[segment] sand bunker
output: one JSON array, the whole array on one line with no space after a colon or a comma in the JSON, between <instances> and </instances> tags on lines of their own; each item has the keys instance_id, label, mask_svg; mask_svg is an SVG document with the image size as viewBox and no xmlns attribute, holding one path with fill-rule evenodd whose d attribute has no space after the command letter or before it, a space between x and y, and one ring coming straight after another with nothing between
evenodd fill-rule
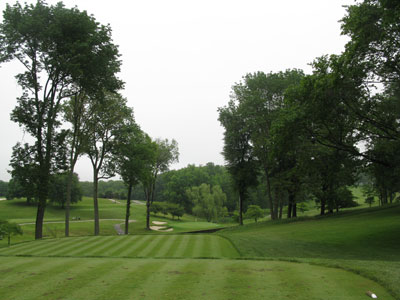
<instances>
[{"instance_id":1,"label":"sand bunker","mask_svg":"<svg viewBox=\"0 0 400 300\"><path fill-rule=\"evenodd\" d=\"M167 222L157 221L152 221L153 224L158 225L163 225L167 224Z\"/></svg>"},{"instance_id":2,"label":"sand bunker","mask_svg":"<svg viewBox=\"0 0 400 300\"><path fill-rule=\"evenodd\" d=\"M166 225L167 223L168 222L157 221L153 221L151 222L157 226L150 226L150 229L156 231L161 231L166 232L173 231L173 228L168 228L165 226L158 226L161 225Z\"/></svg>"},{"instance_id":3,"label":"sand bunker","mask_svg":"<svg viewBox=\"0 0 400 300\"><path fill-rule=\"evenodd\" d=\"M167 228L164 226L150 226L150 229L155 231L159 231L168 232L173 231L173 228Z\"/></svg>"}]
</instances>

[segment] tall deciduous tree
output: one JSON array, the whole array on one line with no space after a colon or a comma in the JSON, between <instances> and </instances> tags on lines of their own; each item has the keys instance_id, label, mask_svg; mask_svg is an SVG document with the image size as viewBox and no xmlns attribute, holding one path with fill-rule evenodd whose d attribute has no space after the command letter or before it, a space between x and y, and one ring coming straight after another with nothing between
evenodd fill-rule
<instances>
[{"instance_id":1,"label":"tall deciduous tree","mask_svg":"<svg viewBox=\"0 0 400 300\"><path fill-rule=\"evenodd\" d=\"M66 9L61 2L54 6L49 6L43 1L38 0L34 5L26 5L22 6L18 3L13 6L8 5L3 13L3 21L0 25L0 62L6 62L16 58L26 70L16 76L19 84L23 90L23 95L17 99L18 104L12 113L11 119L16 122L35 138L35 144L30 147L38 166L37 183L38 206L35 229L35 239L42 238L43 221L48 194L50 175L56 164L55 160L59 157L56 146L60 141L61 137L57 129L60 125L59 114L62 101L77 93L82 88L92 92L107 89L118 89L123 84L114 76L119 70L120 64L117 47L112 43L110 35L111 31L109 27L99 25L92 16L88 16L86 12L80 12L77 8Z\"/></svg>"},{"instance_id":2,"label":"tall deciduous tree","mask_svg":"<svg viewBox=\"0 0 400 300\"><path fill-rule=\"evenodd\" d=\"M94 234L98 235L100 231L99 224L98 189L98 183L99 179L106 179L115 175L116 167L113 155L114 155L116 144L116 139L128 125L132 123L133 117L132 109L126 106L126 100L119 93L107 93L97 101L91 101L88 110L85 121L87 127L86 134L85 151L89 157L93 168L93 186L94 216Z\"/></svg>"},{"instance_id":3,"label":"tall deciduous tree","mask_svg":"<svg viewBox=\"0 0 400 300\"><path fill-rule=\"evenodd\" d=\"M170 142L168 139L162 140L157 138L154 142L154 153L153 160L149 162L146 172L143 175L141 180L144 188L146 199L146 228L150 230L150 211L151 205L154 201L156 182L158 175L163 172L168 171L169 167L172 163L177 162L179 158L179 151L177 142L173 138Z\"/></svg>"},{"instance_id":4,"label":"tall deciduous tree","mask_svg":"<svg viewBox=\"0 0 400 300\"><path fill-rule=\"evenodd\" d=\"M153 144L150 137L142 131L132 118L131 122L121 133L116 144L115 159L116 160L117 172L120 175L128 189L125 219L125 234L129 234L129 219L131 212L131 196L133 187L139 183L150 163L154 161L155 149L155 144Z\"/></svg>"},{"instance_id":5,"label":"tall deciduous tree","mask_svg":"<svg viewBox=\"0 0 400 300\"><path fill-rule=\"evenodd\" d=\"M85 147L85 132L86 128L85 117L88 112L88 107L90 98L82 91L74 95L67 101L63 107L64 117L65 120L70 123L71 129L69 130L67 138L68 142L68 174L66 191L65 212L65 236L68 237L69 233L70 205L72 201L72 192L74 176L74 171L76 163L80 155L82 155Z\"/></svg>"},{"instance_id":6,"label":"tall deciduous tree","mask_svg":"<svg viewBox=\"0 0 400 300\"><path fill-rule=\"evenodd\" d=\"M250 133L245 123L244 112L241 111L241 107L237 106L234 101L231 100L227 106L219 109L219 121L225 129L224 134L224 144L223 153L225 160L227 163L227 168L232 177L235 188L239 195L239 224L243 226L243 204L245 201L247 190L249 187L257 184L258 166L255 156L253 147L250 142Z\"/></svg>"}]
</instances>

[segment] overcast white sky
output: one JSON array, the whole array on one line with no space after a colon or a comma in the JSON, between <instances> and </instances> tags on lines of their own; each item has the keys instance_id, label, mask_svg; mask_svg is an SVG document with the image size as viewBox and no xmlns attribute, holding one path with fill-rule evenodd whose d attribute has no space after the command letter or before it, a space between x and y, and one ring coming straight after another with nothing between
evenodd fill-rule
<instances>
[{"instance_id":1,"label":"overcast white sky","mask_svg":"<svg viewBox=\"0 0 400 300\"><path fill-rule=\"evenodd\" d=\"M274 0L167 0L130 1L118 0L67 0L63 3L68 7L76 6L94 16L101 24L110 24L113 30L113 40L119 47L123 63L120 76L127 84L122 94L128 99L128 105L134 108L136 120L143 130L153 137L177 139L180 151L180 162L171 167L176 169L192 164L203 165L209 162L225 164L221 154L223 143L223 130L218 121L217 108L226 105L229 100L231 86L249 72L262 71L266 72L297 68L310 72L309 63L318 56L342 52L348 37L340 36L340 25L338 21L346 14L343 5L353 4L354 0ZM0 107L0 180L10 180L7 171L13 145L30 140L15 123L10 121L10 114L21 92L14 77L21 69L17 62L0 65L1 98ZM92 170L88 159L83 158L78 162L76 170L82 180L92 180ZM4 10L7 2L14 5L15 1L0 0L0 10ZM47 0L50 5L59 1Z\"/></svg>"}]
</instances>

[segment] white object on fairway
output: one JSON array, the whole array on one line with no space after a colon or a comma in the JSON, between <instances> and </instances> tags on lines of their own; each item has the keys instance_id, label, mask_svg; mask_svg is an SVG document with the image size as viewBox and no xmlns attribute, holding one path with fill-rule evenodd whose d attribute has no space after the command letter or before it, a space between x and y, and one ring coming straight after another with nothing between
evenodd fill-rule
<instances>
[{"instance_id":1,"label":"white object on fairway","mask_svg":"<svg viewBox=\"0 0 400 300\"><path fill-rule=\"evenodd\" d=\"M372 298L376 299L379 298L375 295L377 294L372 293L374 292L369 291L368 290L366 294Z\"/></svg>"}]
</instances>

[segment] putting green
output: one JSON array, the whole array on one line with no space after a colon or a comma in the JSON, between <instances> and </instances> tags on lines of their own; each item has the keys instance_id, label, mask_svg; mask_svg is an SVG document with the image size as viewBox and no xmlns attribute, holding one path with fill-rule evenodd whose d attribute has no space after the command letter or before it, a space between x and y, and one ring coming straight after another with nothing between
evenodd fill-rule
<instances>
[{"instance_id":1,"label":"putting green","mask_svg":"<svg viewBox=\"0 0 400 300\"><path fill-rule=\"evenodd\" d=\"M8 248L4 248L0 249L0 255L46 256L101 257L139 257L204 258L231 258L240 257L237 251L227 239L215 235L199 234L183 234L181 235L147 235L80 237L55 239L43 240L17 244Z\"/></svg>"},{"instance_id":2,"label":"putting green","mask_svg":"<svg viewBox=\"0 0 400 300\"><path fill-rule=\"evenodd\" d=\"M11 257L0 257L0 293L2 299L171 299L305 299L341 299L368 299L365 293L370 290L376 293L380 299L390 300L394 298L387 294L381 286L360 276L342 270L304 264L286 262L209 259L150 259L108 258L71 258L49 257Z\"/></svg>"}]
</instances>

